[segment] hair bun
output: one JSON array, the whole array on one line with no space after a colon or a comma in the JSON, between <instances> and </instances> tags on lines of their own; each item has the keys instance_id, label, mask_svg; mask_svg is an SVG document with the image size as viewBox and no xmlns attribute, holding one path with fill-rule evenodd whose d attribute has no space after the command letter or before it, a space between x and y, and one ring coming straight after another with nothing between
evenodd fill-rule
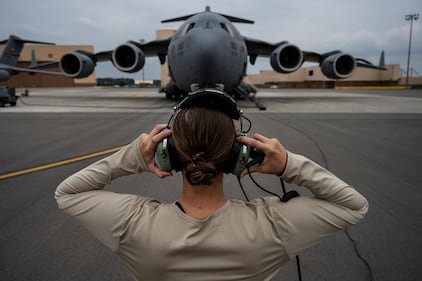
<instances>
[{"instance_id":1,"label":"hair bun","mask_svg":"<svg viewBox=\"0 0 422 281\"><path fill-rule=\"evenodd\" d=\"M194 155L191 160L186 162L186 177L189 183L193 185L209 185L213 183L213 179L218 175L217 169L214 163L210 162L203 158L204 154L205 153L201 152Z\"/></svg>"}]
</instances>

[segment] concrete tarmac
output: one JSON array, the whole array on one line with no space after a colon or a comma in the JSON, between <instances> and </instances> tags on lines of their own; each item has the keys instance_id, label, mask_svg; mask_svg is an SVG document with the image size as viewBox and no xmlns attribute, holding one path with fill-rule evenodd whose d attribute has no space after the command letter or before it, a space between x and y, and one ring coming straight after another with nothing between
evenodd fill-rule
<instances>
[{"instance_id":1,"label":"concrete tarmac","mask_svg":"<svg viewBox=\"0 0 422 281\"><path fill-rule=\"evenodd\" d=\"M240 101L239 105L252 122L250 135L256 132L279 139L287 149L306 156L326 167L345 181L353 185L369 199L370 207L367 217L360 223L327 239L300 255L303 280L370 280L397 281L422 280L422 180L420 176L422 164L422 90L385 91L279 90L263 90L258 96L267 107L267 111L260 111L247 101ZM54 190L61 181L74 172L103 157L91 154L112 149L130 142L142 132L149 132L155 123L167 123L175 102L168 101L149 89L34 89L14 107L0 108L0 258L0 280L93 280L133 280L120 259L94 238L74 220L58 210L54 198ZM145 173L115 180L108 189L117 192L132 193L155 197L165 202L175 201L181 191L179 175L161 180L150 174ZM225 191L228 198L244 199L234 175L225 177ZM274 280L297 280L295 260L280 270ZM272 176L256 175L257 180L265 187L275 192L282 193L278 179ZM243 182L250 198L266 195L245 178ZM307 193L301 188L296 188L302 195ZM11 173L23 171L20 175Z\"/></svg>"}]
</instances>

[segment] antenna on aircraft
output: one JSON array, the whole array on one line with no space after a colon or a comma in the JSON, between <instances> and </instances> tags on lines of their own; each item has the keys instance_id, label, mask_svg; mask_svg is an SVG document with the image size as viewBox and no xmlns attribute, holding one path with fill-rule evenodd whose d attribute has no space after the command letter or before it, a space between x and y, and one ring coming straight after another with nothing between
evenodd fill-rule
<instances>
[{"instance_id":1,"label":"antenna on aircraft","mask_svg":"<svg viewBox=\"0 0 422 281\"><path fill-rule=\"evenodd\" d=\"M206 6L205 10L206 12L210 12L211 10L210 11L210 6Z\"/></svg>"}]
</instances>

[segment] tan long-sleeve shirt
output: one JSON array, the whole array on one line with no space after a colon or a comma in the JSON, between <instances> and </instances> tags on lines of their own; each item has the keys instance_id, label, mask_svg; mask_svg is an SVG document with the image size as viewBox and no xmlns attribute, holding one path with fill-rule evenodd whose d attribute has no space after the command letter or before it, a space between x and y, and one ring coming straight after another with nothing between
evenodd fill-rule
<instances>
[{"instance_id":1,"label":"tan long-sleeve shirt","mask_svg":"<svg viewBox=\"0 0 422 281\"><path fill-rule=\"evenodd\" d=\"M288 152L288 162L282 177L287 182L306 187L313 193L314 197L297 197L283 204L277 197L262 197L248 203L238 200L231 200L203 221L188 217L175 203L162 203L157 200L136 195L115 193L103 190L105 186L118 177L145 171L146 167L139 150L139 138L122 150L93 164L69 177L58 186L56 192L56 199L60 209L74 217L96 237L122 258L136 280L180 280L187 281L214 280L271 280L281 267L302 250L317 244L321 239L363 219L368 209L368 201L353 188L317 164L304 157Z\"/></svg>"}]
</instances>

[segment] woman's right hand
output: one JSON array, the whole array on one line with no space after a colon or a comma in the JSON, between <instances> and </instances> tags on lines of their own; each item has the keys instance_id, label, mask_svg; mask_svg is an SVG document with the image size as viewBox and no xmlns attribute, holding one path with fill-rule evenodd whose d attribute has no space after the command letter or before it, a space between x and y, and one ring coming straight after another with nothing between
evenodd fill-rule
<instances>
[{"instance_id":1,"label":"woman's right hand","mask_svg":"<svg viewBox=\"0 0 422 281\"><path fill-rule=\"evenodd\" d=\"M140 135L139 148L142 156L148 168L148 171L153 173L162 178L173 175L172 173L163 171L155 164L155 153L157 144L163 139L171 135L171 130L165 130L168 124L157 124L152 130L149 134L144 133Z\"/></svg>"}]
</instances>

